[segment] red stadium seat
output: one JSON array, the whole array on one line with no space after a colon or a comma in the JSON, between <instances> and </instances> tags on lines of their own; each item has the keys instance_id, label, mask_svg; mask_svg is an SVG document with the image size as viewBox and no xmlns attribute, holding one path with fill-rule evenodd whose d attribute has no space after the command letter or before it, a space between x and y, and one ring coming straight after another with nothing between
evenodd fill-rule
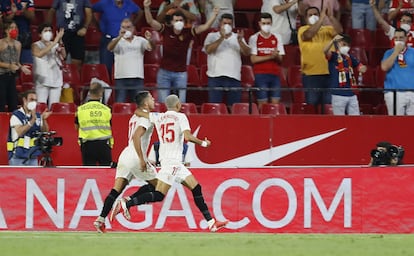
<instances>
[{"instance_id":1,"label":"red stadium seat","mask_svg":"<svg viewBox=\"0 0 414 256\"><path fill-rule=\"evenodd\" d=\"M365 48L360 47L356 47L352 46L349 52L349 54L350 54L359 60L362 64L367 65L368 65L368 60L367 53L365 49Z\"/></svg>"},{"instance_id":2,"label":"red stadium seat","mask_svg":"<svg viewBox=\"0 0 414 256\"><path fill-rule=\"evenodd\" d=\"M83 64L81 68L81 81L82 85L89 85L90 82L93 77L95 77L99 79L104 81L110 85L111 85L111 82L109 74L107 68L104 64Z\"/></svg>"},{"instance_id":3,"label":"red stadium seat","mask_svg":"<svg viewBox=\"0 0 414 256\"><path fill-rule=\"evenodd\" d=\"M201 113L204 114L228 114L228 110L226 105L223 103L203 103L201 106Z\"/></svg>"},{"instance_id":4,"label":"red stadium seat","mask_svg":"<svg viewBox=\"0 0 414 256\"><path fill-rule=\"evenodd\" d=\"M253 103L251 103L251 105L248 103L235 103L232 105L231 112L232 114L236 114L249 115L247 114L258 115L259 113L259 112L257 104ZM250 111L250 105L251 107L251 114Z\"/></svg>"},{"instance_id":5,"label":"red stadium seat","mask_svg":"<svg viewBox=\"0 0 414 256\"><path fill-rule=\"evenodd\" d=\"M65 103L59 102L57 103L53 103L51 106L51 111L54 113L67 113L65 114L75 113L77 108L78 107L74 104L76 103Z\"/></svg>"},{"instance_id":6,"label":"red stadium seat","mask_svg":"<svg viewBox=\"0 0 414 256\"><path fill-rule=\"evenodd\" d=\"M62 68L63 76L63 82L69 84L71 88L72 88L74 93L75 103L80 104L80 103L82 99L80 99L81 88L82 84L80 78L80 74L79 72L76 64L69 63L65 63Z\"/></svg>"},{"instance_id":7,"label":"red stadium seat","mask_svg":"<svg viewBox=\"0 0 414 256\"><path fill-rule=\"evenodd\" d=\"M305 103L292 103L290 110L290 114L317 114L317 112L314 106L313 105L309 105Z\"/></svg>"},{"instance_id":8,"label":"red stadium seat","mask_svg":"<svg viewBox=\"0 0 414 256\"><path fill-rule=\"evenodd\" d=\"M36 108L36 112L40 112L41 113L45 111L48 107L47 103L42 102L38 102Z\"/></svg>"},{"instance_id":9,"label":"red stadium seat","mask_svg":"<svg viewBox=\"0 0 414 256\"><path fill-rule=\"evenodd\" d=\"M199 73L196 66L192 65L187 65L187 73L188 77L187 88L187 101L195 103L196 105L200 105L203 103L208 101L208 92L207 90L203 90L207 85L208 84L202 85L200 81Z\"/></svg>"},{"instance_id":10,"label":"red stadium seat","mask_svg":"<svg viewBox=\"0 0 414 256\"><path fill-rule=\"evenodd\" d=\"M374 39L371 31L367 29L351 29L349 32L350 36L352 39L352 47L361 47L366 49L370 49L373 45L373 39Z\"/></svg>"},{"instance_id":11,"label":"red stadium seat","mask_svg":"<svg viewBox=\"0 0 414 256\"><path fill-rule=\"evenodd\" d=\"M198 114L198 111L195 103L181 103L181 112L187 114L185 115L192 114Z\"/></svg>"},{"instance_id":12,"label":"red stadium seat","mask_svg":"<svg viewBox=\"0 0 414 256\"><path fill-rule=\"evenodd\" d=\"M293 66L289 66L287 72L287 80L289 87L293 87L302 86L302 78L301 67L300 65L297 65Z\"/></svg>"},{"instance_id":13,"label":"red stadium seat","mask_svg":"<svg viewBox=\"0 0 414 256\"><path fill-rule=\"evenodd\" d=\"M134 103L124 103L116 102L112 104L112 113L125 114L133 114L136 108L136 104Z\"/></svg>"},{"instance_id":14,"label":"red stadium seat","mask_svg":"<svg viewBox=\"0 0 414 256\"><path fill-rule=\"evenodd\" d=\"M391 48L389 47L373 47L369 52L369 64L371 67L375 67L381 64L381 62L385 52L389 49Z\"/></svg>"},{"instance_id":15,"label":"red stadium seat","mask_svg":"<svg viewBox=\"0 0 414 256\"><path fill-rule=\"evenodd\" d=\"M89 26L85 35L85 49L88 50L92 51L96 51L99 49L100 41L102 37L103 36L101 32L97 27L93 26Z\"/></svg>"},{"instance_id":16,"label":"red stadium seat","mask_svg":"<svg viewBox=\"0 0 414 256\"><path fill-rule=\"evenodd\" d=\"M152 111L157 112L165 112L167 111L167 107L166 107L165 103L155 102L154 110Z\"/></svg>"},{"instance_id":17,"label":"red stadium seat","mask_svg":"<svg viewBox=\"0 0 414 256\"><path fill-rule=\"evenodd\" d=\"M361 115L369 115L373 114L373 108L372 104L359 104L359 107Z\"/></svg>"},{"instance_id":18,"label":"red stadium seat","mask_svg":"<svg viewBox=\"0 0 414 256\"><path fill-rule=\"evenodd\" d=\"M156 44L152 50L153 51L145 51L144 56L144 64L160 64L162 57L162 45L160 44Z\"/></svg>"},{"instance_id":19,"label":"red stadium seat","mask_svg":"<svg viewBox=\"0 0 414 256\"><path fill-rule=\"evenodd\" d=\"M291 66L299 66L300 64L300 60L301 56L299 48L297 45L286 45L284 46L285 52L285 54L282 59L282 66L286 68L290 67Z\"/></svg>"},{"instance_id":20,"label":"red stadium seat","mask_svg":"<svg viewBox=\"0 0 414 256\"><path fill-rule=\"evenodd\" d=\"M263 103L261 110L261 114L276 115L286 115L287 113L287 111L285 105L282 103L275 104L273 103L265 103L264 105Z\"/></svg>"},{"instance_id":21,"label":"red stadium seat","mask_svg":"<svg viewBox=\"0 0 414 256\"><path fill-rule=\"evenodd\" d=\"M152 42L155 44L161 44L163 40L162 38L162 34L158 31L155 30L151 27L142 27L140 31L141 31L141 34L144 38L146 30L147 31L150 31L152 35L151 38Z\"/></svg>"}]
</instances>

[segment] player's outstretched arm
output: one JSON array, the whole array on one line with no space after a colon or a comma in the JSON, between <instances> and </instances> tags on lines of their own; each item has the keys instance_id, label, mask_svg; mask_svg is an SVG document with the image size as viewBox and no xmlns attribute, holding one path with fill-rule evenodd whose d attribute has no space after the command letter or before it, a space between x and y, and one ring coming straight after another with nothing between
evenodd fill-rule
<instances>
[{"instance_id":1,"label":"player's outstretched arm","mask_svg":"<svg viewBox=\"0 0 414 256\"><path fill-rule=\"evenodd\" d=\"M184 131L184 136L187 141L190 141L203 147L207 147L211 145L211 141L207 140L207 138L206 138L203 140L200 139L196 137L188 130Z\"/></svg>"}]
</instances>

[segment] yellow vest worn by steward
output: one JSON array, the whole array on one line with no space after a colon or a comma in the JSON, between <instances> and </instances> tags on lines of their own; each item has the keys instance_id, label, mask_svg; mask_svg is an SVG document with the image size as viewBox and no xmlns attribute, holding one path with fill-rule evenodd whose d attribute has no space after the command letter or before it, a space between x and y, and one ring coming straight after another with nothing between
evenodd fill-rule
<instances>
[{"instance_id":1,"label":"yellow vest worn by steward","mask_svg":"<svg viewBox=\"0 0 414 256\"><path fill-rule=\"evenodd\" d=\"M78 107L76 115L77 115L79 126L79 136L80 142L83 142L97 140L109 140L111 148L113 144L113 140L111 126L111 112L110 108L103 104L98 101L90 101Z\"/></svg>"}]
</instances>

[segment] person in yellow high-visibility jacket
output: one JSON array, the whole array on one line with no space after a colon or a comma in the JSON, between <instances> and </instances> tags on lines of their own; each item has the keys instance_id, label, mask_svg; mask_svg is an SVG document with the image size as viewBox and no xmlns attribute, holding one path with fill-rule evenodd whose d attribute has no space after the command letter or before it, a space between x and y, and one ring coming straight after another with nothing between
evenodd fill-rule
<instances>
[{"instance_id":1,"label":"person in yellow high-visibility jacket","mask_svg":"<svg viewBox=\"0 0 414 256\"><path fill-rule=\"evenodd\" d=\"M82 156L83 165L88 166L94 166L98 165L103 166L110 166L112 163L112 151L113 141L111 125L111 109L107 106L101 103L101 101L104 91L104 89L100 83L96 82L92 82L90 85L89 94L89 101L79 106L75 116L75 127L78 131L79 135L79 140Z\"/></svg>"}]
</instances>

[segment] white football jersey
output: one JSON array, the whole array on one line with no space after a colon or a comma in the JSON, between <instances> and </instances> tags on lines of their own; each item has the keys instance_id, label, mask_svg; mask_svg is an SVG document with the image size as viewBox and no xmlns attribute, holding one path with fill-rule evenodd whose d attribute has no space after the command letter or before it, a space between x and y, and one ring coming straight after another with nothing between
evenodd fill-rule
<instances>
[{"instance_id":1,"label":"white football jersey","mask_svg":"<svg viewBox=\"0 0 414 256\"><path fill-rule=\"evenodd\" d=\"M146 118L135 116L137 115L132 115L132 116L129 121L128 140L128 147L130 147L134 148L133 140L132 139L133 135L138 127L141 126L146 129L146 130L145 134L141 137L141 146L144 156L146 156L151 138L151 137L153 130L154 125Z\"/></svg>"},{"instance_id":2,"label":"white football jersey","mask_svg":"<svg viewBox=\"0 0 414 256\"><path fill-rule=\"evenodd\" d=\"M160 143L159 153L160 157L160 162L167 160L176 162L181 163L182 159L184 136L183 132L187 130L191 131L188 119L185 114L174 111L168 111L164 113L150 113L150 121L155 124L157 130L158 136Z\"/></svg>"}]
</instances>

